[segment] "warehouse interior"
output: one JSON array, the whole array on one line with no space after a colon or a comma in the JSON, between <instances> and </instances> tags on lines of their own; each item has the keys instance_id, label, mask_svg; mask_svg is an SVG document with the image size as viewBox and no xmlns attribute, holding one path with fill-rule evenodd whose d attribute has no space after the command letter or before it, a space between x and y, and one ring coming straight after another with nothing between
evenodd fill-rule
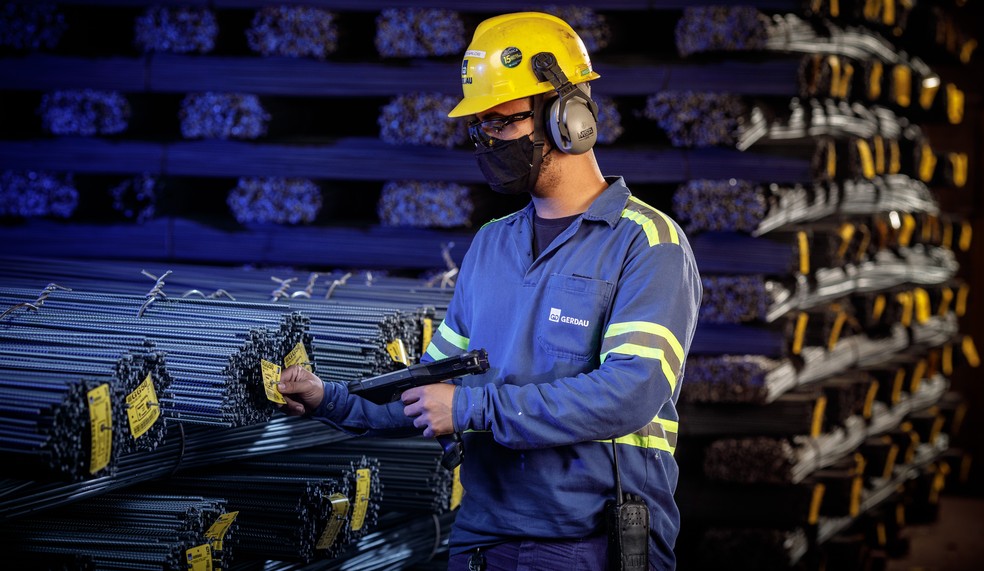
<instances>
[{"instance_id":1,"label":"warehouse interior","mask_svg":"<svg viewBox=\"0 0 984 571\"><path fill-rule=\"evenodd\" d=\"M597 159L603 172L624 177L634 195L675 219L690 238L705 289L681 392L677 498L683 524L676 548L680 570L970 571L984 560L984 402L979 355L984 337L982 216L984 135L981 4L972 0L852 0L489 2L337 0L0 0L0 452L0 546L33 569L446 570L448 535L464 490L456 473L441 466L442 447L429 438L356 437L310 419L286 417L264 389L274 369L302 363L324 379L346 384L416 364L446 311L464 255L481 225L522 208L530 197L495 195L476 164L464 121L446 117L461 96L460 59L479 21L502 12L537 10L560 16L579 33L599 74L590 94L599 105Z\"/></svg>"}]
</instances>

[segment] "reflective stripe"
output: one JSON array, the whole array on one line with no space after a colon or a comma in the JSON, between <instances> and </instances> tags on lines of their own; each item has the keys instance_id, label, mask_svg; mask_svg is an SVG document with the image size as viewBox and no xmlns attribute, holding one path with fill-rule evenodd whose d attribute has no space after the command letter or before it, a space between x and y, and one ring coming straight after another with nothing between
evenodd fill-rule
<instances>
[{"instance_id":1,"label":"reflective stripe","mask_svg":"<svg viewBox=\"0 0 984 571\"><path fill-rule=\"evenodd\" d=\"M622 216L642 226L647 236L650 246L666 242L679 244L679 237L675 227L670 219L665 214L633 196L630 196L625 208L622 212Z\"/></svg>"},{"instance_id":2,"label":"reflective stripe","mask_svg":"<svg viewBox=\"0 0 984 571\"><path fill-rule=\"evenodd\" d=\"M615 439L615 443L644 448L662 450L673 455L677 444L678 422L660 419L656 417L646 426L632 433ZM600 443L609 443L611 440L596 440Z\"/></svg>"},{"instance_id":3,"label":"reflective stripe","mask_svg":"<svg viewBox=\"0 0 984 571\"><path fill-rule=\"evenodd\" d=\"M469 339L455 332L443 320L438 329L438 334L450 343L462 350L468 350Z\"/></svg>"},{"instance_id":4,"label":"reflective stripe","mask_svg":"<svg viewBox=\"0 0 984 571\"><path fill-rule=\"evenodd\" d=\"M438 349L435 343L432 341L428 347L425 353L431 357L436 360L447 358L448 356Z\"/></svg>"},{"instance_id":5,"label":"reflective stripe","mask_svg":"<svg viewBox=\"0 0 984 571\"><path fill-rule=\"evenodd\" d=\"M660 360L662 369L673 391L677 382L677 378L682 367L684 353L681 345L672 332L664 326L648 322L636 321L611 324L605 333L605 344L613 343L619 343L600 355L600 361L604 362L608 355L612 352L629 355L633 355Z\"/></svg>"}]
</instances>

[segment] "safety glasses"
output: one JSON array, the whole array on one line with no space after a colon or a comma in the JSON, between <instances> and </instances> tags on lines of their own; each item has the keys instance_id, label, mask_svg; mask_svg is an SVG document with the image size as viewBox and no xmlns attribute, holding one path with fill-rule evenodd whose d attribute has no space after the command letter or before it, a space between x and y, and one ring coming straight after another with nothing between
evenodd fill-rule
<instances>
[{"instance_id":1,"label":"safety glasses","mask_svg":"<svg viewBox=\"0 0 984 571\"><path fill-rule=\"evenodd\" d=\"M502 132L511 124L524 120L533 116L533 111L529 110L503 117L485 120L474 120L468 123L468 132L471 140L476 146L492 147L496 141L503 139Z\"/></svg>"}]
</instances>

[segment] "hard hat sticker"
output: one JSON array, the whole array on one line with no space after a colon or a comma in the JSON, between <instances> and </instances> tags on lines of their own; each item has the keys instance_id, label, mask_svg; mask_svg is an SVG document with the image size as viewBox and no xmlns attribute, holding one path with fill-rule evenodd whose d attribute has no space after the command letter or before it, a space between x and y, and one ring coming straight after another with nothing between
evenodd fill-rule
<instances>
[{"instance_id":1,"label":"hard hat sticker","mask_svg":"<svg viewBox=\"0 0 984 571\"><path fill-rule=\"evenodd\" d=\"M462 61L461 72L461 76L466 76L467 74L468 64L468 60L466 59Z\"/></svg>"},{"instance_id":2,"label":"hard hat sticker","mask_svg":"<svg viewBox=\"0 0 984 571\"><path fill-rule=\"evenodd\" d=\"M508 68L513 68L519 65L522 60L522 53L517 47L508 47L502 51L501 57L501 61L504 66Z\"/></svg>"},{"instance_id":3,"label":"hard hat sticker","mask_svg":"<svg viewBox=\"0 0 984 571\"><path fill-rule=\"evenodd\" d=\"M476 50L470 49L465 52L465 57L473 57L483 59L486 57L486 52L483 50Z\"/></svg>"}]
</instances>

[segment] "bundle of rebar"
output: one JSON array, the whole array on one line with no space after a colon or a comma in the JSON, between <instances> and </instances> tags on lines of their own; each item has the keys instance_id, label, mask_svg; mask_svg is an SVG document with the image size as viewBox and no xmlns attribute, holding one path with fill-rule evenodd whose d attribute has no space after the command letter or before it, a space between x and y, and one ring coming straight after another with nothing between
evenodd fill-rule
<instances>
[{"instance_id":1,"label":"bundle of rebar","mask_svg":"<svg viewBox=\"0 0 984 571\"><path fill-rule=\"evenodd\" d=\"M454 477L452 472L441 466L443 450L436 440L419 437L393 439L389 438L363 437L333 444L331 449L340 452L347 452L351 454L363 453L379 460L379 476L384 493L380 504L383 514L391 511L406 512L421 512L442 514L454 508Z\"/></svg>"},{"instance_id":2,"label":"bundle of rebar","mask_svg":"<svg viewBox=\"0 0 984 571\"><path fill-rule=\"evenodd\" d=\"M5 521L69 504L87 498L127 488L136 484L166 477L188 470L275 453L337 442L347 439L352 435L333 429L317 421L303 418L276 416L268 422L235 428L223 429L207 426L170 424L165 442L154 451L139 451L120 457L115 475L98 477L77 483L67 483L39 480L7 479L0 482L0 521Z\"/></svg>"},{"instance_id":3,"label":"bundle of rebar","mask_svg":"<svg viewBox=\"0 0 984 571\"><path fill-rule=\"evenodd\" d=\"M219 544L207 536L212 526L228 511L224 501L216 498L167 494L150 495L121 492L82 501L65 508L0 526L0 545L19 561L30 561L31 568L113 570L154 569L181 571L189 568L191 561L207 558L211 566L222 567L233 559L230 539L235 538L237 525L235 520L223 526Z\"/></svg>"}]
</instances>

